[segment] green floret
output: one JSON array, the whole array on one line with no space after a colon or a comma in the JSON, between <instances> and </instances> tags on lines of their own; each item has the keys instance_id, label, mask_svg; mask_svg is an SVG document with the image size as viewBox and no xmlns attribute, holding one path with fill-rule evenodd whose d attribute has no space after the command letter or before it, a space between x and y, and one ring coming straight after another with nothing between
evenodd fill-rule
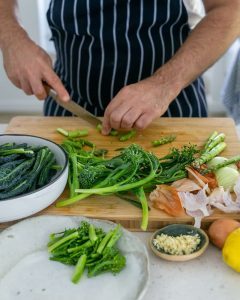
<instances>
[{"instance_id":1,"label":"green floret","mask_svg":"<svg viewBox=\"0 0 240 300\"><path fill-rule=\"evenodd\" d=\"M79 179L80 187L83 188L87 189L93 187L98 181L106 176L110 171L103 165L97 165L93 166L89 165L85 165L87 166L84 166L79 175Z\"/></svg>"},{"instance_id":2,"label":"green floret","mask_svg":"<svg viewBox=\"0 0 240 300\"><path fill-rule=\"evenodd\" d=\"M103 258L95 263L93 266L89 266L88 269L88 277L91 277L96 276L102 273L109 272L113 272L111 273L116 274L120 272L126 265L126 258L122 255L120 251L115 248L108 248L108 249L104 254Z\"/></svg>"}]
</instances>

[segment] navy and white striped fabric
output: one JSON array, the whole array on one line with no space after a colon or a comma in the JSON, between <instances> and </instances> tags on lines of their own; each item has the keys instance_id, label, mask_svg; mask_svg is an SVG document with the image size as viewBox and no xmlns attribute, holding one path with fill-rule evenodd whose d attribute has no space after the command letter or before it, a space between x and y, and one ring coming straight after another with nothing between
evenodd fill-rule
<instances>
[{"instance_id":1,"label":"navy and white striped fabric","mask_svg":"<svg viewBox=\"0 0 240 300\"><path fill-rule=\"evenodd\" d=\"M109 102L123 86L133 83L150 76L161 66L169 60L183 43L189 34L188 16L183 0L62 0L52 0L47 15L48 21L52 32L52 36L56 49L57 57L54 69L71 95L72 99L95 115L102 116ZM165 115L171 117L207 117L207 106L205 96L203 79L199 78L182 91L171 105ZM50 98L46 98L44 109L45 115L60 115L71 116L70 112L66 111Z\"/></svg>"}]
</instances>

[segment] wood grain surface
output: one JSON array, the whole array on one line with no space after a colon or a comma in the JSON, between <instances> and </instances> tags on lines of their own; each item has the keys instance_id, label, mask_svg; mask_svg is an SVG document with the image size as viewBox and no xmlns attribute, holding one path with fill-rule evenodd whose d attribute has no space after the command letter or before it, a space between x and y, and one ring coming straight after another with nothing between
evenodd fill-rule
<instances>
[{"instance_id":1,"label":"wood grain surface","mask_svg":"<svg viewBox=\"0 0 240 300\"><path fill-rule=\"evenodd\" d=\"M135 138L126 142L120 142L117 137L103 136L87 123L78 118L72 117L15 117L11 121L5 133L16 134L26 134L39 136L45 138L61 143L64 138L56 132L56 128L61 127L68 130L81 129L87 128L89 132L87 139L95 143L97 147L109 149L109 156L116 155L116 148L125 147L131 143L136 143L141 145L146 149L152 151L160 157L169 152L169 148L176 147L191 143L198 145L203 145L208 136L215 130L226 133L226 137L227 149L221 154L227 157L240 154L240 146L235 129L234 122L228 118L161 118L147 129L142 132L139 132ZM122 200L113 196L92 196L73 205L61 208L56 208L54 204L44 210L40 214L69 215L80 215L93 218L106 219L121 223L125 227L131 230L140 230L141 214L141 210ZM151 208L149 215L149 225L148 230L152 231L165 225L173 223L193 223L193 219L187 215L183 217L179 218L172 217L162 211ZM151 141L167 134L175 134L177 138L173 143L155 148L151 147ZM211 216L204 218L202 226L206 228L212 221L225 215L216 209ZM230 217L240 220L240 214L229 214ZM7 227L13 223L1 223L0 228ZM66 189L60 199L66 198L68 191Z\"/></svg>"}]
</instances>

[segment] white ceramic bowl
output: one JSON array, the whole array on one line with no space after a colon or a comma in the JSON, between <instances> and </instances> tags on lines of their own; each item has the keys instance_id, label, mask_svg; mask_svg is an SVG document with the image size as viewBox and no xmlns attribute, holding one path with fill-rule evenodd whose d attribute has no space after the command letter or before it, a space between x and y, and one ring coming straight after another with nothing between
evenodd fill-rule
<instances>
[{"instance_id":1,"label":"white ceramic bowl","mask_svg":"<svg viewBox=\"0 0 240 300\"><path fill-rule=\"evenodd\" d=\"M4 135L0 135L0 145L9 142L15 142L16 144L25 143L29 145L36 146L47 146L54 154L58 165L62 166L62 170L58 171L48 184L40 188L35 191L31 192L5 200L0 200L0 222L6 222L15 220L23 218L34 214L42 210L47 207L55 201L61 194L66 186L68 174L68 163L67 156L65 152L60 146L53 142L49 140L35 136L28 135L10 134L6 134Z\"/></svg>"}]
</instances>

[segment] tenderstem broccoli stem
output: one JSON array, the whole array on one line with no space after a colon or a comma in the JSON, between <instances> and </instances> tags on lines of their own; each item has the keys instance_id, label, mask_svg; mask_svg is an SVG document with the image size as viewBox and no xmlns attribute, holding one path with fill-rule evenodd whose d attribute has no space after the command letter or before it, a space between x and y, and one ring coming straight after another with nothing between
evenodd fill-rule
<instances>
[{"instance_id":1,"label":"tenderstem broccoli stem","mask_svg":"<svg viewBox=\"0 0 240 300\"><path fill-rule=\"evenodd\" d=\"M98 238L96 234L94 226L91 224L90 223L89 230L89 238L91 242L95 242Z\"/></svg>"},{"instance_id":2,"label":"tenderstem broccoli stem","mask_svg":"<svg viewBox=\"0 0 240 300\"><path fill-rule=\"evenodd\" d=\"M88 255L84 254L82 255L81 255L78 261L71 279L74 284L78 283L84 271L85 266L87 261L87 256Z\"/></svg>"},{"instance_id":3,"label":"tenderstem broccoli stem","mask_svg":"<svg viewBox=\"0 0 240 300\"><path fill-rule=\"evenodd\" d=\"M97 253L101 254L109 241L113 235L114 234L113 231L109 231L102 240L99 245L97 249Z\"/></svg>"},{"instance_id":4,"label":"tenderstem broccoli stem","mask_svg":"<svg viewBox=\"0 0 240 300\"><path fill-rule=\"evenodd\" d=\"M56 205L57 208L62 207L73 204L78 201L82 200L90 196L91 194L92 193L84 194L79 194L75 196L68 199L57 202Z\"/></svg>"},{"instance_id":5,"label":"tenderstem broccoli stem","mask_svg":"<svg viewBox=\"0 0 240 300\"><path fill-rule=\"evenodd\" d=\"M93 189L88 189L88 193L82 194L77 195L69 198L70 199L63 200L56 203L56 207L63 207L72 204L76 202L84 199L93 194L91 191ZM126 165L126 167L122 170L113 176L113 174L110 174L106 179L95 186L95 188L99 188L99 187L103 186L108 183L110 177L114 178L114 180L116 180L126 173L126 170L128 170L128 165ZM132 173L132 174L127 180L131 179L134 174L135 170ZM74 191L77 192L77 190ZM122 182L123 183L126 181Z\"/></svg>"},{"instance_id":6,"label":"tenderstem broccoli stem","mask_svg":"<svg viewBox=\"0 0 240 300\"><path fill-rule=\"evenodd\" d=\"M68 131L65 130L61 128L57 128L57 132L61 134L66 137L68 137Z\"/></svg>"},{"instance_id":7,"label":"tenderstem broccoli stem","mask_svg":"<svg viewBox=\"0 0 240 300\"><path fill-rule=\"evenodd\" d=\"M94 243L90 240L87 241L83 244L79 246L71 248L70 248L66 251L69 253L76 252L85 248L91 247L93 244Z\"/></svg>"},{"instance_id":8,"label":"tenderstem broccoli stem","mask_svg":"<svg viewBox=\"0 0 240 300\"><path fill-rule=\"evenodd\" d=\"M116 243L122 235L121 227L119 224L114 228L113 233L111 237L106 246L106 248L112 248Z\"/></svg>"},{"instance_id":9,"label":"tenderstem broccoli stem","mask_svg":"<svg viewBox=\"0 0 240 300\"><path fill-rule=\"evenodd\" d=\"M166 144L173 142L176 138L176 136L172 135L168 135L170 136L165 136L157 140L152 141L152 145L155 147Z\"/></svg>"},{"instance_id":10,"label":"tenderstem broccoli stem","mask_svg":"<svg viewBox=\"0 0 240 300\"><path fill-rule=\"evenodd\" d=\"M74 232L65 237L62 238L54 243L50 246L48 248L48 252L50 252L50 253L55 249L59 247L59 246L72 239L74 239L78 237L79 235L77 231L75 232Z\"/></svg>"},{"instance_id":11,"label":"tenderstem broccoli stem","mask_svg":"<svg viewBox=\"0 0 240 300\"><path fill-rule=\"evenodd\" d=\"M68 134L69 138L73 138L87 136L88 134L88 130L86 129L82 129L84 130L79 130L69 131Z\"/></svg>"},{"instance_id":12,"label":"tenderstem broccoli stem","mask_svg":"<svg viewBox=\"0 0 240 300\"><path fill-rule=\"evenodd\" d=\"M135 193L139 199L140 203L141 201L142 209L142 216L141 229L145 232L148 226L148 204L147 200L143 187L139 187L135 192Z\"/></svg>"},{"instance_id":13,"label":"tenderstem broccoli stem","mask_svg":"<svg viewBox=\"0 0 240 300\"><path fill-rule=\"evenodd\" d=\"M111 136L117 136L119 134L117 130L113 129L112 128L109 134ZM102 125L103 124L99 123L96 128L97 128L97 129L100 133L102 130Z\"/></svg>"},{"instance_id":14,"label":"tenderstem broccoli stem","mask_svg":"<svg viewBox=\"0 0 240 300\"><path fill-rule=\"evenodd\" d=\"M136 135L136 131L134 130L132 130L128 132L123 134L119 137L119 141L126 141L130 139Z\"/></svg>"},{"instance_id":15,"label":"tenderstem broccoli stem","mask_svg":"<svg viewBox=\"0 0 240 300\"><path fill-rule=\"evenodd\" d=\"M113 186L101 188L83 189L77 189L76 192L85 194L91 192L91 194L99 194L99 195L111 193L115 193L123 191L131 190L135 188L139 187L147 183L152 180L155 176L155 172L154 174L151 174L145 178L141 180L131 183L120 185L117 184Z\"/></svg>"},{"instance_id":16,"label":"tenderstem broccoli stem","mask_svg":"<svg viewBox=\"0 0 240 300\"><path fill-rule=\"evenodd\" d=\"M66 137L73 138L86 136L88 135L88 131L87 129L79 130L68 131L62 128L57 128L57 132L58 132L64 136Z\"/></svg>"},{"instance_id":17,"label":"tenderstem broccoli stem","mask_svg":"<svg viewBox=\"0 0 240 300\"><path fill-rule=\"evenodd\" d=\"M69 178L70 198L76 195L75 191L78 187L79 189L78 172L78 167L76 154L72 153L74 154L70 154L69 157L70 162L72 171Z\"/></svg>"}]
</instances>

